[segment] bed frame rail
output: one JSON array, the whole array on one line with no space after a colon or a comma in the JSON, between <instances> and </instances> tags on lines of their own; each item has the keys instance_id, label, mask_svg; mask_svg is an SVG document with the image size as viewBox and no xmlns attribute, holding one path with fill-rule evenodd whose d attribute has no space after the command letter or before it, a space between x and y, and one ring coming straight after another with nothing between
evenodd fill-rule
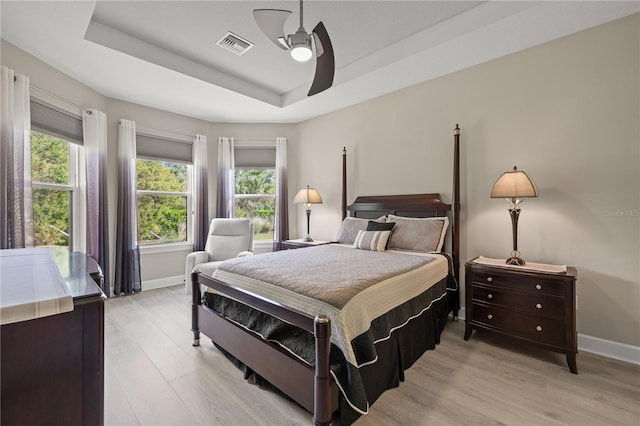
<instances>
[{"instance_id":1,"label":"bed frame rail","mask_svg":"<svg viewBox=\"0 0 640 426\"><path fill-rule=\"evenodd\" d=\"M338 386L331 380L329 356L330 352L331 322L327 316L312 317L216 279L192 272L192 318L193 346L199 346L200 331L251 369L255 371L306 409L313 413L314 425L329 425L332 421L332 413L338 409ZM201 284L221 292L229 297L312 333L315 337L316 344L315 367L310 366L277 345L264 340L203 305L200 290ZM314 389L313 395L309 394L309 389Z\"/></svg>"}]
</instances>

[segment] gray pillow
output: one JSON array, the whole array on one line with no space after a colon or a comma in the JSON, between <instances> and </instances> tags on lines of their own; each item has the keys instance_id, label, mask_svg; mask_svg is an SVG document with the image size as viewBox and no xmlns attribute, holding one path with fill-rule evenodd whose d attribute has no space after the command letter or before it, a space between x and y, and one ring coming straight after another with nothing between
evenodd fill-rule
<instances>
[{"instance_id":1,"label":"gray pillow","mask_svg":"<svg viewBox=\"0 0 640 426\"><path fill-rule=\"evenodd\" d=\"M425 252L440 252L444 243L444 239L448 225L448 217L420 218L407 218L393 215L389 215L388 222L392 222L396 224L394 227L389 243L389 249L398 249Z\"/></svg>"},{"instance_id":2,"label":"gray pillow","mask_svg":"<svg viewBox=\"0 0 640 426\"><path fill-rule=\"evenodd\" d=\"M367 230L368 222L373 219L367 219L351 217L346 217L343 221L337 235L336 240L338 243L349 244L353 244L358 233L358 231L363 231ZM386 221L386 217L383 216L373 221L383 223Z\"/></svg>"}]
</instances>

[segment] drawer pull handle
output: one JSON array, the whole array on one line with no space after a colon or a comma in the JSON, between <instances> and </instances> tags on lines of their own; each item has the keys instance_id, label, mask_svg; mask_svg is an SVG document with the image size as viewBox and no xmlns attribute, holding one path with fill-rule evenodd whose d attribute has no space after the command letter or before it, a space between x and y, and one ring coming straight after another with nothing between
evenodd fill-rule
<instances>
[{"instance_id":1,"label":"drawer pull handle","mask_svg":"<svg viewBox=\"0 0 640 426\"><path fill-rule=\"evenodd\" d=\"M487 277L487 282L492 282L493 281L492 277Z\"/></svg>"},{"instance_id":2,"label":"drawer pull handle","mask_svg":"<svg viewBox=\"0 0 640 426\"><path fill-rule=\"evenodd\" d=\"M537 327L536 325L536 329L539 333L540 332L542 331L542 327L538 325Z\"/></svg>"},{"instance_id":3,"label":"drawer pull handle","mask_svg":"<svg viewBox=\"0 0 640 426\"><path fill-rule=\"evenodd\" d=\"M542 288L542 285L538 284L536 284L535 288L539 290L543 289Z\"/></svg>"},{"instance_id":4,"label":"drawer pull handle","mask_svg":"<svg viewBox=\"0 0 640 426\"><path fill-rule=\"evenodd\" d=\"M539 302L537 305L536 303L536 308L539 309L543 308L542 307L542 306Z\"/></svg>"},{"instance_id":5,"label":"drawer pull handle","mask_svg":"<svg viewBox=\"0 0 640 426\"><path fill-rule=\"evenodd\" d=\"M493 297L493 295L492 294L488 294L487 297L488 299L492 299Z\"/></svg>"},{"instance_id":6,"label":"drawer pull handle","mask_svg":"<svg viewBox=\"0 0 640 426\"><path fill-rule=\"evenodd\" d=\"M488 314L487 317L490 321L493 317L493 315L492 314Z\"/></svg>"}]
</instances>

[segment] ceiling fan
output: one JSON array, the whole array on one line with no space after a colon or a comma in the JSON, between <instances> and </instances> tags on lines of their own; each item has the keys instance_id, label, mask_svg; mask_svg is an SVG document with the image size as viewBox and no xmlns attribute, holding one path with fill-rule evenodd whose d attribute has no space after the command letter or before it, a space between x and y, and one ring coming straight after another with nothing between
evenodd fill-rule
<instances>
[{"instance_id":1,"label":"ceiling fan","mask_svg":"<svg viewBox=\"0 0 640 426\"><path fill-rule=\"evenodd\" d=\"M300 0L300 25L295 34L284 35L284 24L292 12L288 10L274 9L255 9L253 13L255 21L267 37L283 50L289 50L293 59L302 62L311 59L315 47L316 65L315 76L307 96L312 96L325 90L332 86L335 69L335 64L332 44L322 21L316 25L311 34L307 33L303 25L303 1Z\"/></svg>"}]
</instances>

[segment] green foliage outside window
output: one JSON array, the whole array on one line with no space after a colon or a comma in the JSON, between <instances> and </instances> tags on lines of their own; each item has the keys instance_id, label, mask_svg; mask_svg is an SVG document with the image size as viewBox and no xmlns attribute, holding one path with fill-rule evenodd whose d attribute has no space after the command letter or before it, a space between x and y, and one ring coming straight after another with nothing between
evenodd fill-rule
<instances>
[{"instance_id":1,"label":"green foliage outside window","mask_svg":"<svg viewBox=\"0 0 640 426\"><path fill-rule=\"evenodd\" d=\"M136 166L138 191L163 191L159 194L137 193L138 244L150 244L180 242L187 241L187 196L181 193L188 191L188 166L184 164L154 160L136 159ZM177 194L165 194L172 191Z\"/></svg>"},{"instance_id":2,"label":"green foliage outside window","mask_svg":"<svg viewBox=\"0 0 640 426\"><path fill-rule=\"evenodd\" d=\"M34 232L35 246L57 246L70 247L71 191L67 188L56 189L52 188L38 188L38 182L49 184L69 185L69 155L70 147L68 142L33 131L31 137L32 182L34 182L33 199Z\"/></svg>"},{"instance_id":3,"label":"green foliage outside window","mask_svg":"<svg viewBox=\"0 0 640 426\"><path fill-rule=\"evenodd\" d=\"M276 178L276 174L274 169L236 169L235 174L235 216L250 218L254 226L254 240L272 240L274 233Z\"/></svg>"}]
</instances>

